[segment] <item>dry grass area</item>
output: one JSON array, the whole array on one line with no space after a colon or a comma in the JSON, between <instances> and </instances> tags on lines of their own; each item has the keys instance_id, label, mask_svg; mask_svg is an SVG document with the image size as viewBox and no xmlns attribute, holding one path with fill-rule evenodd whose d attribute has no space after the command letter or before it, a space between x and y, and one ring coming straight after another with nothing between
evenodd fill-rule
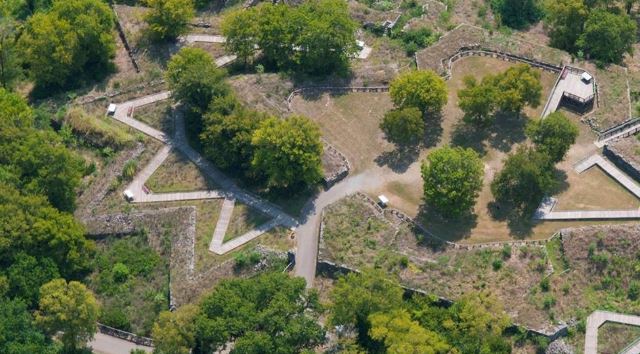
<instances>
[{"instance_id":1,"label":"dry grass area","mask_svg":"<svg viewBox=\"0 0 640 354\"><path fill-rule=\"evenodd\" d=\"M270 220L271 218L263 213L244 204L236 202L226 234L225 234L223 242L225 242L242 235L263 224Z\"/></svg>"},{"instance_id":2,"label":"dry grass area","mask_svg":"<svg viewBox=\"0 0 640 354\"><path fill-rule=\"evenodd\" d=\"M202 173L198 167L180 152L173 150L162 164L145 183L149 189L155 193L182 192L191 191L210 190L217 189L218 185L213 181Z\"/></svg>"},{"instance_id":3,"label":"dry grass area","mask_svg":"<svg viewBox=\"0 0 640 354\"><path fill-rule=\"evenodd\" d=\"M173 104L171 100L164 100L136 108L133 114L133 118L147 124L152 127L167 133L168 135L172 136L175 130L174 115L175 113L172 104Z\"/></svg>"},{"instance_id":4,"label":"dry grass area","mask_svg":"<svg viewBox=\"0 0 640 354\"><path fill-rule=\"evenodd\" d=\"M293 83L277 74L250 74L246 75L236 75L231 77L227 80L235 91L237 96L247 107L279 116L289 114L286 102L286 99L293 89Z\"/></svg>"},{"instance_id":5,"label":"dry grass area","mask_svg":"<svg viewBox=\"0 0 640 354\"><path fill-rule=\"evenodd\" d=\"M605 354L617 354L629 344L640 337L640 327L610 322L606 322L598 329L598 353Z\"/></svg>"},{"instance_id":6,"label":"dry grass area","mask_svg":"<svg viewBox=\"0 0 640 354\"><path fill-rule=\"evenodd\" d=\"M379 128L379 124L386 112L394 107L387 93L352 93L341 95L333 95L326 93L311 97L297 96L292 100L292 109L296 113L308 116L320 125L324 137L347 157L350 162L355 173L365 170L373 165L376 158L386 151L392 150L393 146L385 140L384 135Z\"/></svg>"}]
</instances>

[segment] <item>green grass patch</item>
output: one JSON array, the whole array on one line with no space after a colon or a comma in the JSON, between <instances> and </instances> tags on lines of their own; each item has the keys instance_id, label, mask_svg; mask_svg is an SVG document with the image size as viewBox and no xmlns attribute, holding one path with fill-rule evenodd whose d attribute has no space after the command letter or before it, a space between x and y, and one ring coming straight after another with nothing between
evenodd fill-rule
<instances>
[{"instance_id":1,"label":"green grass patch","mask_svg":"<svg viewBox=\"0 0 640 354\"><path fill-rule=\"evenodd\" d=\"M226 242L244 234L272 219L269 216L244 204L236 203L231 218L230 223L224 238L224 242Z\"/></svg>"}]
</instances>

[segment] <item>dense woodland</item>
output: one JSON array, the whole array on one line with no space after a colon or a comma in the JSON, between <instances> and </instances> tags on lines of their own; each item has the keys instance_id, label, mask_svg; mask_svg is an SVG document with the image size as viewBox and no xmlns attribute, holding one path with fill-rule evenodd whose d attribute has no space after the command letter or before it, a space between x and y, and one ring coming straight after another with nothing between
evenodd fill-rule
<instances>
[{"instance_id":1,"label":"dense woodland","mask_svg":"<svg viewBox=\"0 0 640 354\"><path fill-rule=\"evenodd\" d=\"M96 258L96 246L73 215L82 179L97 168L78 153L74 129L67 123L85 114L75 108L54 112L38 105L39 100L102 81L117 70L113 62L116 48L115 18L106 0L0 0L0 275L0 353L73 353L87 351L85 345L95 332L97 320L107 318L95 296L85 285L87 276L97 268L108 270L98 283L114 294L132 273L143 274L145 269L130 269L122 263L110 264L109 258ZM328 330L338 334L339 350L350 353L510 353L512 341L524 341L527 337L513 328L498 301L486 292L470 293L448 308L428 297L408 296L381 272L369 270L339 278L325 303L320 300L318 292L306 290L304 280L272 271L247 279L224 280L199 301L171 312L163 308L151 331L158 353L208 353L234 342L233 353L287 353L310 352L325 342ZM316 186L323 177L321 131L315 122L304 116L277 117L243 105L227 81L229 73L217 67L207 51L184 47L167 62L164 78L185 115L190 142L221 169L248 184L285 194ZM227 39L226 50L240 57L235 71L269 70L291 78L321 81L330 76L349 77L350 60L357 51L355 33L359 26L349 15L347 3L341 0L309 0L297 5L262 3L248 9L226 12L220 28ZM501 25L518 30L542 21L548 30L551 45L600 64L621 63L636 42L636 1L530 0L494 0L489 3ZM527 217L557 184L554 166L562 160L579 133L575 125L559 112L543 120L532 119L525 131L531 143L510 154L491 185L496 202L506 206L514 219ZM537 107L542 101L539 74L523 64L480 80L469 77L458 94L465 124L474 129L486 129L500 113L520 114L525 106ZM395 108L386 113L380 127L388 140L399 146L415 146L422 140L430 118L439 115L448 98L444 81L436 72L407 70L392 81L389 92ZM478 154L470 149L444 147L431 152L423 163L424 199L452 221L470 214L482 184L483 170ZM195 12L210 2L206 0L149 0L138 2L151 10L145 15L151 42L170 43L186 32ZM408 54L433 43L437 35L429 29L386 34L402 42ZM127 142L105 131L94 131L103 141L83 141L101 152ZM422 11L416 3L404 2L402 6L417 15ZM159 264L152 254L147 261L154 266Z\"/></svg>"}]
</instances>

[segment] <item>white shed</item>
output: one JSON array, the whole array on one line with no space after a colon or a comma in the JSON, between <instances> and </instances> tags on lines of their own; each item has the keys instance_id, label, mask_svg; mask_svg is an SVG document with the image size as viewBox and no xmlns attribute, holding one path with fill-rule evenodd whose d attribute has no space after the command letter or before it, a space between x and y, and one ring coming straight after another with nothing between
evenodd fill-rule
<instances>
[{"instance_id":1,"label":"white shed","mask_svg":"<svg viewBox=\"0 0 640 354\"><path fill-rule=\"evenodd\" d=\"M125 199L130 202L134 200L134 195L129 189L125 190L123 194Z\"/></svg>"},{"instance_id":2,"label":"white shed","mask_svg":"<svg viewBox=\"0 0 640 354\"><path fill-rule=\"evenodd\" d=\"M592 79L592 77L589 73L585 72L583 72L581 76L581 79L586 83L590 83Z\"/></svg>"},{"instance_id":3,"label":"white shed","mask_svg":"<svg viewBox=\"0 0 640 354\"><path fill-rule=\"evenodd\" d=\"M386 207L388 205L389 201L387 197L383 195L379 195L378 197L378 201L381 207Z\"/></svg>"},{"instance_id":4,"label":"white shed","mask_svg":"<svg viewBox=\"0 0 640 354\"><path fill-rule=\"evenodd\" d=\"M108 115L113 115L115 112L117 107L116 104L111 103L108 107L107 112Z\"/></svg>"}]
</instances>

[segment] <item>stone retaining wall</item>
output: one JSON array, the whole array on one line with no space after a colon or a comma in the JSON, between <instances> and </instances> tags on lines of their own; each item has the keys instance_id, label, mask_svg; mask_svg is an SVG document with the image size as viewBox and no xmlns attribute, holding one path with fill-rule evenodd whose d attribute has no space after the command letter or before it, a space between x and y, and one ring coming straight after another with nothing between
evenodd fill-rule
<instances>
[{"instance_id":1,"label":"stone retaining wall","mask_svg":"<svg viewBox=\"0 0 640 354\"><path fill-rule=\"evenodd\" d=\"M603 155L613 162L620 169L631 177L640 182L640 166L634 162L627 159L624 155L624 153L616 148L615 145L610 144L606 144L603 149Z\"/></svg>"},{"instance_id":2,"label":"stone retaining wall","mask_svg":"<svg viewBox=\"0 0 640 354\"><path fill-rule=\"evenodd\" d=\"M118 34L121 39L134 68L137 74L140 72L139 66L136 60L130 45L126 37L124 30L121 25L119 17L117 12L111 3L111 8L114 15L116 19L115 23Z\"/></svg>"},{"instance_id":3,"label":"stone retaining wall","mask_svg":"<svg viewBox=\"0 0 640 354\"><path fill-rule=\"evenodd\" d=\"M136 335L132 333L121 330L104 325L100 323L97 323L97 327L99 332L109 336L118 338L140 345L151 347L153 347L153 340L150 338Z\"/></svg>"},{"instance_id":4,"label":"stone retaining wall","mask_svg":"<svg viewBox=\"0 0 640 354\"><path fill-rule=\"evenodd\" d=\"M334 157L340 161L340 166L336 170L331 172L330 174L323 177L323 181L326 188L329 188L338 182L343 179L350 173L351 167L349 162L345 155L323 138L321 138L325 152Z\"/></svg>"}]
</instances>

